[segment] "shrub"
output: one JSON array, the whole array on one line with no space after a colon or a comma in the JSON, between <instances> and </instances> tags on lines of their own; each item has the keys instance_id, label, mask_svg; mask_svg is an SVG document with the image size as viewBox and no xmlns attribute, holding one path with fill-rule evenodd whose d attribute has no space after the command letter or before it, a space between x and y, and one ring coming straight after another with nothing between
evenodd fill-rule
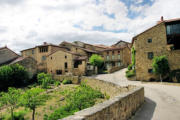
<instances>
[{"instance_id":1,"label":"shrub","mask_svg":"<svg viewBox=\"0 0 180 120\"><path fill-rule=\"evenodd\" d=\"M130 71L126 71L126 77L130 78L131 77L135 76L135 70L128 70Z\"/></svg>"},{"instance_id":2,"label":"shrub","mask_svg":"<svg viewBox=\"0 0 180 120\"><path fill-rule=\"evenodd\" d=\"M61 83L66 84L72 84L72 81L70 80L63 80L63 82Z\"/></svg>"},{"instance_id":3,"label":"shrub","mask_svg":"<svg viewBox=\"0 0 180 120\"><path fill-rule=\"evenodd\" d=\"M60 81L55 81L54 84L55 86L59 86L61 84Z\"/></svg>"},{"instance_id":4,"label":"shrub","mask_svg":"<svg viewBox=\"0 0 180 120\"><path fill-rule=\"evenodd\" d=\"M28 74L28 73L24 67L18 64L14 64L12 65L7 65L0 67L0 89L4 89L4 90L8 88L9 87L20 87L28 84L29 83Z\"/></svg>"},{"instance_id":5,"label":"shrub","mask_svg":"<svg viewBox=\"0 0 180 120\"><path fill-rule=\"evenodd\" d=\"M166 75L168 73L169 73L170 70L168 60L166 56L157 56L159 57L154 57L153 60L153 65L152 63L153 71L154 73L160 76L160 79L162 83L162 77Z\"/></svg>"},{"instance_id":6,"label":"shrub","mask_svg":"<svg viewBox=\"0 0 180 120\"><path fill-rule=\"evenodd\" d=\"M14 112L14 120L25 120L24 116L26 115L27 111L23 111L25 110L22 111ZM9 114L7 115L6 115L2 118L5 120L11 120L11 115Z\"/></svg>"},{"instance_id":7,"label":"shrub","mask_svg":"<svg viewBox=\"0 0 180 120\"><path fill-rule=\"evenodd\" d=\"M41 87L46 89L49 88L50 88L50 84L53 83L53 80L51 75L43 73L39 73L37 76L38 82L40 86L41 84Z\"/></svg>"},{"instance_id":8,"label":"shrub","mask_svg":"<svg viewBox=\"0 0 180 120\"><path fill-rule=\"evenodd\" d=\"M78 111L92 106L94 105L97 98L104 98L104 96L99 90L95 90L91 88L91 87L84 84L81 84L80 86L75 89L75 91L71 92L67 92L66 95L66 99L65 99L67 104L63 106L62 106L53 112L50 116L44 115L44 120L55 120L63 118L73 114Z\"/></svg>"},{"instance_id":9,"label":"shrub","mask_svg":"<svg viewBox=\"0 0 180 120\"><path fill-rule=\"evenodd\" d=\"M131 65L128 65L128 70L132 70L133 64L129 64Z\"/></svg>"}]
</instances>

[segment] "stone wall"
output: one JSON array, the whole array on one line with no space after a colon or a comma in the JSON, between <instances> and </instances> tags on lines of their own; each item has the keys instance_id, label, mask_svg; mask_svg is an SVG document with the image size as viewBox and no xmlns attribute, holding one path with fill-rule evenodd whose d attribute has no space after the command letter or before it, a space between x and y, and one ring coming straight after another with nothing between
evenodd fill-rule
<instances>
[{"instance_id":1,"label":"stone wall","mask_svg":"<svg viewBox=\"0 0 180 120\"><path fill-rule=\"evenodd\" d=\"M71 80L73 84L79 84L80 82L80 78L78 76L66 75L53 75L53 79L58 80L62 82L64 80Z\"/></svg>"},{"instance_id":2,"label":"stone wall","mask_svg":"<svg viewBox=\"0 0 180 120\"><path fill-rule=\"evenodd\" d=\"M115 84L92 78L82 77L81 80L81 82L87 82L85 83L91 86L91 87L100 89L103 92L105 92L110 95L110 100L104 102L78 112L77 112L73 115L63 119L64 120L126 120L130 118L144 102L144 89L143 87L129 86L125 87L121 87ZM118 94L120 90L121 94Z\"/></svg>"},{"instance_id":3,"label":"stone wall","mask_svg":"<svg viewBox=\"0 0 180 120\"><path fill-rule=\"evenodd\" d=\"M120 67L114 67L110 69L108 69L108 73L112 73L124 68L126 67L122 66Z\"/></svg>"}]
</instances>

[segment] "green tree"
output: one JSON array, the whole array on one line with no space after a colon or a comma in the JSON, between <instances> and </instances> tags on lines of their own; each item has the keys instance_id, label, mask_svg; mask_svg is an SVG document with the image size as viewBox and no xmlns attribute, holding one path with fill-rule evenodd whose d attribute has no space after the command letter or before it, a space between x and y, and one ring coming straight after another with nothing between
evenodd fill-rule
<instances>
[{"instance_id":1,"label":"green tree","mask_svg":"<svg viewBox=\"0 0 180 120\"><path fill-rule=\"evenodd\" d=\"M44 90L39 88L33 88L28 90L22 95L21 100L21 105L25 107L26 108L30 108L28 109L32 110L32 120L35 120L35 111L37 107L44 104L46 100L46 95L41 92L44 92Z\"/></svg>"},{"instance_id":2,"label":"green tree","mask_svg":"<svg viewBox=\"0 0 180 120\"><path fill-rule=\"evenodd\" d=\"M41 86L41 87L45 89L49 88L49 85L53 82L52 77L51 75L43 73L39 73L37 76L38 82Z\"/></svg>"},{"instance_id":3,"label":"green tree","mask_svg":"<svg viewBox=\"0 0 180 120\"><path fill-rule=\"evenodd\" d=\"M7 65L0 67L0 89L6 89L11 86L16 87L23 86L29 82L28 79L29 81L28 77L28 73L24 67L18 64L14 64L12 65Z\"/></svg>"},{"instance_id":4,"label":"green tree","mask_svg":"<svg viewBox=\"0 0 180 120\"><path fill-rule=\"evenodd\" d=\"M1 98L0 102L2 103L0 103L1 105L5 105L9 107L10 107L11 117L12 120L14 120L14 114L13 116L14 110L15 108L19 106L19 101L18 101L20 97L21 93L22 92L18 89L12 88L8 88L8 92L2 92L1 94Z\"/></svg>"},{"instance_id":5,"label":"green tree","mask_svg":"<svg viewBox=\"0 0 180 120\"><path fill-rule=\"evenodd\" d=\"M102 57L96 54L93 54L90 58L89 60L90 64L94 65L92 66L97 66L98 68L102 67L104 61L103 61Z\"/></svg>"},{"instance_id":6,"label":"green tree","mask_svg":"<svg viewBox=\"0 0 180 120\"><path fill-rule=\"evenodd\" d=\"M153 60L153 65L152 63L153 71L154 73L160 76L160 79L162 83L162 76L167 75L167 72L168 74L170 70L167 57L165 56L161 56L157 57L154 57Z\"/></svg>"}]
</instances>

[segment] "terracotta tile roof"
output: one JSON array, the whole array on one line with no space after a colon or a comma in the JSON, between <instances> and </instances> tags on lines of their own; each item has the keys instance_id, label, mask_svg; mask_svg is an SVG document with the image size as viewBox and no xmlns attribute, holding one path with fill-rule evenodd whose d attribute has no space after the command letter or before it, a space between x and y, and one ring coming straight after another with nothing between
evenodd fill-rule
<instances>
[{"instance_id":1,"label":"terracotta tile roof","mask_svg":"<svg viewBox=\"0 0 180 120\"><path fill-rule=\"evenodd\" d=\"M76 60L85 60L89 57L85 56L77 56L73 59Z\"/></svg>"},{"instance_id":2,"label":"terracotta tile roof","mask_svg":"<svg viewBox=\"0 0 180 120\"><path fill-rule=\"evenodd\" d=\"M140 33L133 37L131 46L132 46L136 37L146 32L159 25L163 23L167 23L171 22L180 21L180 18L175 18L177 19L172 19L159 21L158 20L157 24L151 27Z\"/></svg>"}]
</instances>

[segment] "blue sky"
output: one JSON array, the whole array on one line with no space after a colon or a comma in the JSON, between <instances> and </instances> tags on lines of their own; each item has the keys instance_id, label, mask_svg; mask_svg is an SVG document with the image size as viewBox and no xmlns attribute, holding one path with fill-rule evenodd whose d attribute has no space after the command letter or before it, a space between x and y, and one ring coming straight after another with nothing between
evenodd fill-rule
<instances>
[{"instance_id":1,"label":"blue sky","mask_svg":"<svg viewBox=\"0 0 180 120\"><path fill-rule=\"evenodd\" d=\"M35 46L44 42L58 44L63 41L68 41L70 42L79 40L80 41L87 42L93 44L100 44L111 45L120 40L131 42L133 36L156 24L162 15L166 19L179 18L180 12L180 4L179 0L0 0L0 12L1 10L0 19L0 48L6 45L12 49L18 52L23 49Z\"/></svg>"}]
</instances>

